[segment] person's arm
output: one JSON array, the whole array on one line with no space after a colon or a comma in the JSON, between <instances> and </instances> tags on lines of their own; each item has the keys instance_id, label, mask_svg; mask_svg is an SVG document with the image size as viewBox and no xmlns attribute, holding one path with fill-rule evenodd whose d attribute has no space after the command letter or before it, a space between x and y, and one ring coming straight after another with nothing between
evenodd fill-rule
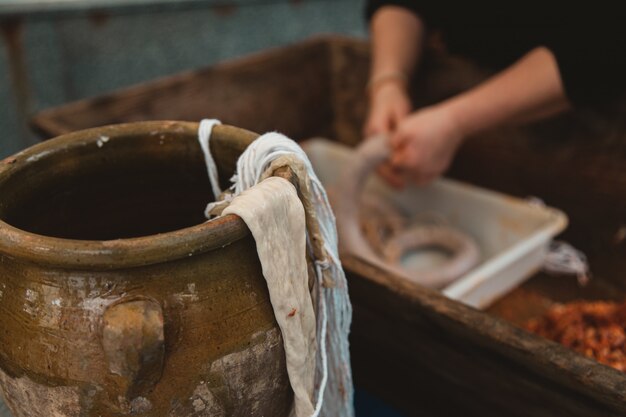
<instances>
[{"instance_id":1,"label":"person's arm","mask_svg":"<svg viewBox=\"0 0 626 417\"><path fill-rule=\"evenodd\" d=\"M554 55L546 47L538 47L531 51L511 66L476 87L438 104L419 110L403 120L391 138L392 151L391 164L394 168L395 175L386 175L387 180L393 185L402 186L409 180L422 185L433 180L447 169L455 152L464 139L485 130L506 124L526 123L557 114L570 108Z\"/></svg>"},{"instance_id":2,"label":"person's arm","mask_svg":"<svg viewBox=\"0 0 626 417\"><path fill-rule=\"evenodd\" d=\"M554 115L570 108L569 102L566 97L558 66L552 52L544 47L538 47L529 52L516 63L484 83L441 104L449 112L463 135L468 136L490 128L505 124L520 124L534 121Z\"/></svg>"},{"instance_id":3,"label":"person's arm","mask_svg":"<svg viewBox=\"0 0 626 417\"><path fill-rule=\"evenodd\" d=\"M369 114L364 129L365 136L380 133L389 133L395 129L400 121L411 112L411 104L407 90L409 79L416 66L421 50L425 31L422 21L414 12L403 7L395 6L382 6L373 14L370 25L371 35L372 60L368 90L370 105Z\"/></svg>"}]
</instances>

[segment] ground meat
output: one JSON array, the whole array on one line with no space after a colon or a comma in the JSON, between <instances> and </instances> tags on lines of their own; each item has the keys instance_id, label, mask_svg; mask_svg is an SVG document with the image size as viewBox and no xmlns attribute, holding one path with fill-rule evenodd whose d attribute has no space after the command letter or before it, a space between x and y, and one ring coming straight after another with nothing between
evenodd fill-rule
<instances>
[{"instance_id":1,"label":"ground meat","mask_svg":"<svg viewBox=\"0 0 626 417\"><path fill-rule=\"evenodd\" d=\"M622 371L626 371L626 303L602 302L573 302L568 304L554 306L538 319L532 319L525 324L526 329L537 334L562 344L588 357Z\"/></svg>"}]
</instances>

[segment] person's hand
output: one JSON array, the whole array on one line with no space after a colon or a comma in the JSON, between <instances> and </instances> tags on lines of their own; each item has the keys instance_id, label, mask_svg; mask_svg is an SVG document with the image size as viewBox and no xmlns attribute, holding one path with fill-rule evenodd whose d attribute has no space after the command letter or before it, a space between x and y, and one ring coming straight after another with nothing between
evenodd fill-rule
<instances>
[{"instance_id":1,"label":"person's hand","mask_svg":"<svg viewBox=\"0 0 626 417\"><path fill-rule=\"evenodd\" d=\"M420 185L428 184L443 173L449 166L457 149L461 143L464 136L454 121L450 113L445 105L426 107L412 114L400 122L397 129L390 137L390 144L392 148L390 159L391 171L383 173L384 178L393 186L400 188L411 182Z\"/></svg>"},{"instance_id":2,"label":"person's hand","mask_svg":"<svg viewBox=\"0 0 626 417\"><path fill-rule=\"evenodd\" d=\"M411 110L411 102L403 85L394 82L390 82L380 86L372 92L370 99L370 108L367 120L364 129L365 139L378 135L383 135L390 136L395 130L402 120L407 117ZM384 162L377 169L378 174L385 178L388 182L393 183L395 177L399 175L389 162Z\"/></svg>"},{"instance_id":3,"label":"person's hand","mask_svg":"<svg viewBox=\"0 0 626 417\"><path fill-rule=\"evenodd\" d=\"M370 107L367 119L364 128L364 134L366 138L375 135L392 133L403 119L411 112L411 102L403 84L391 81L378 86L371 94L370 101Z\"/></svg>"}]
</instances>

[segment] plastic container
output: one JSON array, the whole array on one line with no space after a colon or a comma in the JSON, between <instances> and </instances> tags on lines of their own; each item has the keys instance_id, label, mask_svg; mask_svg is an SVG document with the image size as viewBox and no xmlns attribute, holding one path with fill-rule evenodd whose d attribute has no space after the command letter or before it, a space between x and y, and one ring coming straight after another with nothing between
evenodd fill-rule
<instances>
[{"instance_id":1,"label":"plastic container","mask_svg":"<svg viewBox=\"0 0 626 417\"><path fill-rule=\"evenodd\" d=\"M567 226L567 217L562 211L525 200L444 178L424 187L410 186L400 191L392 189L374 174L367 181L364 191L388 200L407 214L430 213L443 217L449 224L473 237L481 249L481 260L477 266L442 290L446 296L478 308L485 308L499 297L518 285L541 268L545 254L553 237ZM312 139L303 145L320 179L327 189L332 189L338 183L342 168L354 154L350 147L322 139ZM416 261L423 265L441 261L439 256L427 255Z\"/></svg>"}]
</instances>

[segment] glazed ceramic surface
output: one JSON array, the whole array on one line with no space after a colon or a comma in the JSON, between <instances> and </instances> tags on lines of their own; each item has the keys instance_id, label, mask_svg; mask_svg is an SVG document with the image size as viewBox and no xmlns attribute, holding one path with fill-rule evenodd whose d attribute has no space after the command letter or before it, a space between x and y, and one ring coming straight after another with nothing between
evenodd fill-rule
<instances>
[{"instance_id":1,"label":"glazed ceramic surface","mask_svg":"<svg viewBox=\"0 0 626 417\"><path fill-rule=\"evenodd\" d=\"M209 221L203 218L204 205L213 199L202 154L196 140L197 124L176 122L147 122L110 126L68 134L32 147L0 163L0 381L6 402L16 417L151 416L189 417L212 416L282 416L288 413L292 396L287 377L281 335L276 324L252 237L242 220L233 215ZM238 128L217 126L211 144L222 178L230 178L237 156L257 135Z\"/></svg>"}]
</instances>

